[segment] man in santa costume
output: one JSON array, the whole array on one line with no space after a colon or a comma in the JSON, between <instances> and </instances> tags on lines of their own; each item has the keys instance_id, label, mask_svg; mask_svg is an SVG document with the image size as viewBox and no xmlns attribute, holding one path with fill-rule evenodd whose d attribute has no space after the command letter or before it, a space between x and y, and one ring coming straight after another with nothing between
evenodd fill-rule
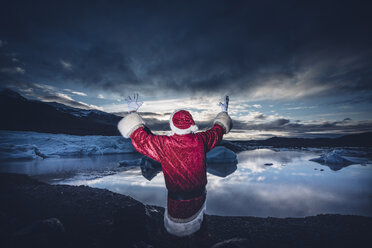
<instances>
[{"instance_id":1,"label":"man in santa costume","mask_svg":"<svg viewBox=\"0 0 372 248\"><path fill-rule=\"evenodd\" d=\"M125 138L130 138L135 149L139 152L161 163L163 173L168 194L167 207L164 216L164 225L167 231L171 234L178 237L184 237L196 233L204 224L202 225L206 208L206 186L207 182L206 167L206 153L215 147L222 139L223 135L229 132L232 127L232 121L227 112L228 108L228 96L226 96L225 103L220 103L222 111L216 117L213 122L213 127L206 131L200 132L196 132L198 129L190 113L185 110L177 110L171 114L169 122L172 131L172 135L154 135L146 126L145 122L137 112L138 108L142 105L142 102L138 102L138 94L135 94L133 98L129 97L127 99L129 114L118 123L118 129Z\"/></svg>"}]
</instances>

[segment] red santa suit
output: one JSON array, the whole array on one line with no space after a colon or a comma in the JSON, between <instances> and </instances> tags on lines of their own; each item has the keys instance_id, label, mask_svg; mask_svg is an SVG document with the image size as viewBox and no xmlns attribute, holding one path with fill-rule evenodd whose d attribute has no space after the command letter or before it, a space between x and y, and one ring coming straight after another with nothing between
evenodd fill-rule
<instances>
[{"instance_id":1,"label":"red santa suit","mask_svg":"<svg viewBox=\"0 0 372 248\"><path fill-rule=\"evenodd\" d=\"M170 124L173 134L169 136L165 135L154 135L145 125L145 123L138 113L131 113L121 120L118 125L118 129L125 138L131 138L134 148L139 152L161 163L168 195L167 207L164 216L164 224L167 231L172 234L180 237L189 235L199 230L202 222L205 210L206 193L205 188L207 183L206 168L206 153L214 147L222 140L223 134L228 133L232 126L232 122L227 112L220 112L215 119L213 127L207 131L195 133L197 128L191 115L188 111L182 110L178 110L173 113L170 118Z\"/></svg>"}]
</instances>

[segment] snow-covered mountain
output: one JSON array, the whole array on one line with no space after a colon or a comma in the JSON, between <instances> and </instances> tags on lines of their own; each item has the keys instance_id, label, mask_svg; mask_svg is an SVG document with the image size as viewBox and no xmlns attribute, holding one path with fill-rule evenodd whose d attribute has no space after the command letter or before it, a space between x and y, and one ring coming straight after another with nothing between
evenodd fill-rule
<instances>
[{"instance_id":1,"label":"snow-covered mountain","mask_svg":"<svg viewBox=\"0 0 372 248\"><path fill-rule=\"evenodd\" d=\"M113 115L109 113L108 113L98 110L91 109L91 110L76 108L65 105L60 103L54 102L44 102L47 104L52 106L58 110L65 113L71 114L78 117L86 117L90 115L96 115L110 117Z\"/></svg>"},{"instance_id":2,"label":"snow-covered mountain","mask_svg":"<svg viewBox=\"0 0 372 248\"><path fill-rule=\"evenodd\" d=\"M54 102L44 102L47 104L54 107L57 110L61 112L65 113L81 118L88 118L95 121L95 122L104 123L111 125L115 125L115 127L117 123L121 118L119 116L105 112L98 110L92 109L90 110L71 107L60 103Z\"/></svg>"},{"instance_id":3,"label":"snow-covered mountain","mask_svg":"<svg viewBox=\"0 0 372 248\"><path fill-rule=\"evenodd\" d=\"M0 91L0 113L2 121L0 123L0 130L27 131L32 131L48 133L59 133L81 135L120 135L116 126L121 117L112 114L97 110L88 110L70 107L56 102L44 102L33 100L29 100L12 90L6 89Z\"/></svg>"}]
</instances>

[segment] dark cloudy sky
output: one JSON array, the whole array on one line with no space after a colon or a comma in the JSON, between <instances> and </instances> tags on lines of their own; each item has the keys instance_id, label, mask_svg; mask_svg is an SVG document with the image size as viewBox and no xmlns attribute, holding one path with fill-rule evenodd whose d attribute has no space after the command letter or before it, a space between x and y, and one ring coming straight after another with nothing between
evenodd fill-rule
<instances>
[{"instance_id":1,"label":"dark cloudy sky","mask_svg":"<svg viewBox=\"0 0 372 248\"><path fill-rule=\"evenodd\" d=\"M126 111L125 96L138 91L145 103L141 110L148 113L150 123L164 123L175 108L189 108L201 125L208 123L219 110L216 104L224 94L229 94L231 99L230 113L235 121L235 129L229 138L257 138L275 135L296 136L314 136L322 134L342 134L372 130L372 20L370 12L372 5L365 1L127 1L1 1L0 16L0 86L14 89L27 97L47 101L55 101L82 108L98 108L110 112ZM162 129L162 125L154 125L155 129Z\"/></svg>"}]
</instances>

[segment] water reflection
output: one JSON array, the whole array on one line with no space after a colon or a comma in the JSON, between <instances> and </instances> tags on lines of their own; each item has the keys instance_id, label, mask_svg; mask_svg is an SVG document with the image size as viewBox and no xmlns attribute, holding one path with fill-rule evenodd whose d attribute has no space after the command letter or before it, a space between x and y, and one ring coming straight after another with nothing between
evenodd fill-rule
<instances>
[{"instance_id":1,"label":"water reflection","mask_svg":"<svg viewBox=\"0 0 372 248\"><path fill-rule=\"evenodd\" d=\"M158 174L162 171L161 164L161 163L147 157L143 157L141 160L140 166L142 174L146 179L150 181Z\"/></svg>"},{"instance_id":2,"label":"water reflection","mask_svg":"<svg viewBox=\"0 0 372 248\"><path fill-rule=\"evenodd\" d=\"M224 163L215 163L211 164L208 164L207 167L207 172L213 175L220 177L226 177L229 175L233 173L237 170L237 164L235 163L226 164Z\"/></svg>"},{"instance_id":3,"label":"water reflection","mask_svg":"<svg viewBox=\"0 0 372 248\"><path fill-rule=\"evenodd\" d=\"M267 149L252 150L238 153L238 170L231 176L223 179L211 176L209 178L209 196L208 201L214 203L208 205L208 212L217 214L227 209L235 215L272 216L280 217L313 215L323 213L332 213L372 215L372 198L372 179L371 163L367 166L353 165L342 171L335 172L325 169L324 171L316 170L320 165L308 159L314 157L314 153L302 151L274 151ZM273 164L267 167L268 162ZM223 201L217 199L224 199Z\"/></svg>"},{"instance_id":4,"label":"water reflection","mask_svg":"<svg viewBox=\"0 0 372 248\"><path fill-rule=\"evenodd\" d=\"M133 153L133 154L108 155L102 156L69 157L65 158L57 158L39 159L23 161L14 161L2 162L0 165L0 172L21 173L26 174L47 182L60 181L76 177L82 177L88 180L90 179L118 173L118 172L127 170L130 168L120 167L118 166L118 162L124 159L129 160L135 160L140 158L142 156Z\"/></svg>"},{"instance_id":5,"label":"water reflection","mask_svg":"<svg viewBox=\"0 0 372 248\"><path fill-rule=\"evenodd\" d=\"M334 171L309 159L319 156L320 152L298 150L286 151L277 151L266 149L259 149L238 153L238 165L208 165L208 184L207 213L221 215L296 217L326 213L355 214L372 216L372 165L369 161L363 165L355 164L338 171ZM162 172L155 164L142 162L141 157L132 155L101 156L95 159L89 158L61 159L48 159L37 162L24 162L0 167L1 171L21 172L31 174L50 182L74 185L88 185L93 187L104 188L120 193L129 195L147 204L166 206L166 191ZM133 161L141 161L142 166L129 166L119 167L117 162L122 160ZM321 167L325 171L320 171Z\"/></svg>"}]
</instances>

